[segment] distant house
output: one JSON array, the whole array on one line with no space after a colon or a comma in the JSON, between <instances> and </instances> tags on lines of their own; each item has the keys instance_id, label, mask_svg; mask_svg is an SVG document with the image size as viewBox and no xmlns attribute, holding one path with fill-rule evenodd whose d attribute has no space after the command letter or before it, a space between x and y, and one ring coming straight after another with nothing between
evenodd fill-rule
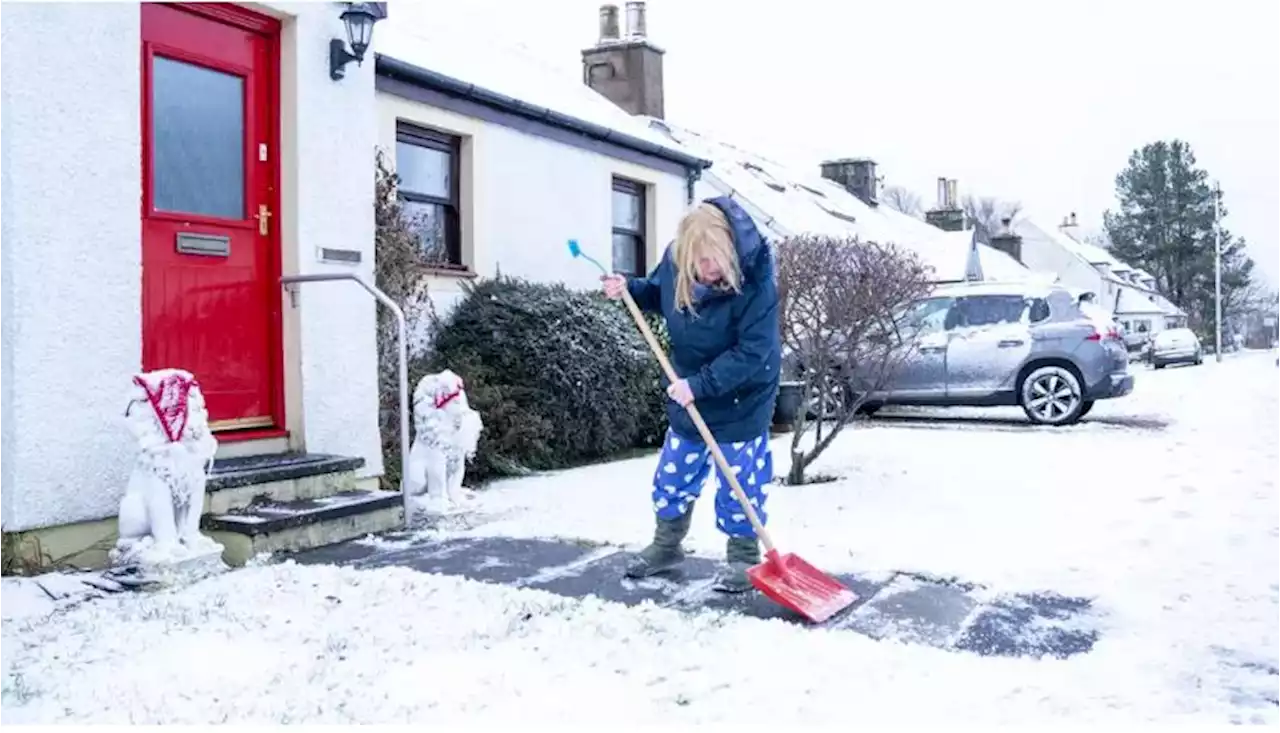
<instances>
[{"instance_id":1,"label":"distant house","mask_svg":"<svg viewBox=\"0 0 1280 733\"><path fill-rule=\"evenodd\" d=\"M459 297L461 283L477 276L508 275L594 287L597 283L593 269L568 262L565 242L571 237L619 271L640 274L652 269L693 195L692 186L709 162L623 112L599 94L515 48L403 27L392 18L378 29L376 71L377 138L401 177L400 194L409 210L441 224L423 232L424 245L446 251L450 260L431 277L427 287L438 307L446 309Z\"/></svg>"},{"instance_id":2,"label":"distant house","mask_svg":"<svg viewBox=\"0 0 1280 733\"><path fill-rule=\"evenodd\" d=\"M1125 330L1126 340L1134 347L1165 328L1185 325L1187 315L1158 291L1154 277L1125 263L1104 249L1076 238L1074 222L1069 218L1059 227L1048 227L1031 218L1022 218L1013 223L1013 229L1022 239L1022 261L1030 267L1057 272L1061 282L1071 287L1095 293L1097 303L1109 310Z\"/></svg>"},{"instance_id":3,"label":"distant house","mask_svg":"<svg viewBox=\"0 0 1280 733\"><path fill-rule=\"evenodd\" d=\"M963 282L971 265L971 244L879 202L874 160L850 159L828 161L807 172L674 123L665 117L663 90L663 51L645 35L644 2L627 3L627 33L622 35L616 6L602 6L600 36L595 46L583 51L583 78L589 86L670 142L714 163L696 182L694 192L696 199L722 195L732 196L772 239L807 233L858 237L869 241L890 242L913 250L933 270L936 283ZM1032 273L998 249L979 244L976 252L985 279L1024 279Z\"/></svg>"}]
</instances>

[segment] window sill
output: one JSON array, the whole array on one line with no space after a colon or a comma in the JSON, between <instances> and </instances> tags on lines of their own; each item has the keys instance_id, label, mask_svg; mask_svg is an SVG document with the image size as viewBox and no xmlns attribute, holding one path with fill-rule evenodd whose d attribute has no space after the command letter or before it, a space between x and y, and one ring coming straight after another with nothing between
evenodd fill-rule
<instances>
[{"instance_id":1,"label":"window sill","mask_svg":"<svg viewBox=\"0 0 1280 733\"><path fill-rule=\"evenodd\" d=\"M467 279L474 279L479 277L478 273L468 267L464 268L440 267L435 267L429 266L423 268L422 273L427 276L432 277Z\"/></svg>"}]
</instances>

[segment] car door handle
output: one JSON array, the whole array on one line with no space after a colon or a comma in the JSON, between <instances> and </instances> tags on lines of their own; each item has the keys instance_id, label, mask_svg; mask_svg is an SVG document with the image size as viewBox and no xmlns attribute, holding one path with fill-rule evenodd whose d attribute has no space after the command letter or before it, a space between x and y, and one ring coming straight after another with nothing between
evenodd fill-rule
<instances>
[{"instance_id":1,"label":"car door handle","mask_svg":"<svg viewBox=\"0 0 1280 733\"><path fill-rule=\"evenodd\" d=\"M1023 340L1015 339L1008 339L999 341L998 346L1000 348L1010 348L1022 346L1025 342Z\"/></svg>"}]
</instances>

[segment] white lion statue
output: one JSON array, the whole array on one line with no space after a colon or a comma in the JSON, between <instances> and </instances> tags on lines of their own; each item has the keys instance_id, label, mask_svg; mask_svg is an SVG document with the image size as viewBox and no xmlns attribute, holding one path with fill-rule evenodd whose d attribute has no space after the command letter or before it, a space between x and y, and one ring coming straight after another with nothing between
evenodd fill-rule
<instances>
[{"instance_id":1,"label":"white lion statue","mask_svg":"<svg viewBox=\"0 0 1280 733\"><path fill-rule=\"evenodd\" d=\"M109 556L113 565L165 565L178 563L196 556L206 557L217 553L220 561L222 546L200 532L199 523L203 510L207 475L218 445L210 430L204 397L193 374L179 369L161 369L136 375L124 418L138 443L138 454L118 511L118 542Z\"/></svg>"},{"instance_id":2,"label":"white lion statue","mask_svg":"<svg viewBox=\"0 0 1280 733\"><path fill-rule=\"evenodd\" d=\"M408 461L408 474L404 478L406 521L412 524L420 513L448 514L456 510L463 495L462 483L467 461L474 457L483 427L480 415L469 406L462 377L449 370L424 376L415 387L413 398L413 415L414 437Z\"/></svg>"}]
</instances>

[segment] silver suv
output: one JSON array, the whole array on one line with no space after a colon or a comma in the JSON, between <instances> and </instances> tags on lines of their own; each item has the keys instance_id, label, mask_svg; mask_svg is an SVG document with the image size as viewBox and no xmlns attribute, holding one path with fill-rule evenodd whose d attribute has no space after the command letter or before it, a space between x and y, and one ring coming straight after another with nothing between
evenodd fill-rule
<instances>
[{"instance_id":1,"label":"silver suv","mask_svg":"<svg viewBox=\"0 0 1280 733\"><path fill-rule=\"evenodd\" d=\"M1134 390L1134 377L1128 371L1128 353L1118 328L1107 313L1084 297L1079 300L1060 285L1041 286L1019 283L977 283L939 287L929 296L913 303L904 315L917 340L885 388L867 395L868 412L884 405L975 406L1021 406L1033 423L1067 426L1089 412L1096 400L1123 397Z\"/></svg>"}]
</instances>

